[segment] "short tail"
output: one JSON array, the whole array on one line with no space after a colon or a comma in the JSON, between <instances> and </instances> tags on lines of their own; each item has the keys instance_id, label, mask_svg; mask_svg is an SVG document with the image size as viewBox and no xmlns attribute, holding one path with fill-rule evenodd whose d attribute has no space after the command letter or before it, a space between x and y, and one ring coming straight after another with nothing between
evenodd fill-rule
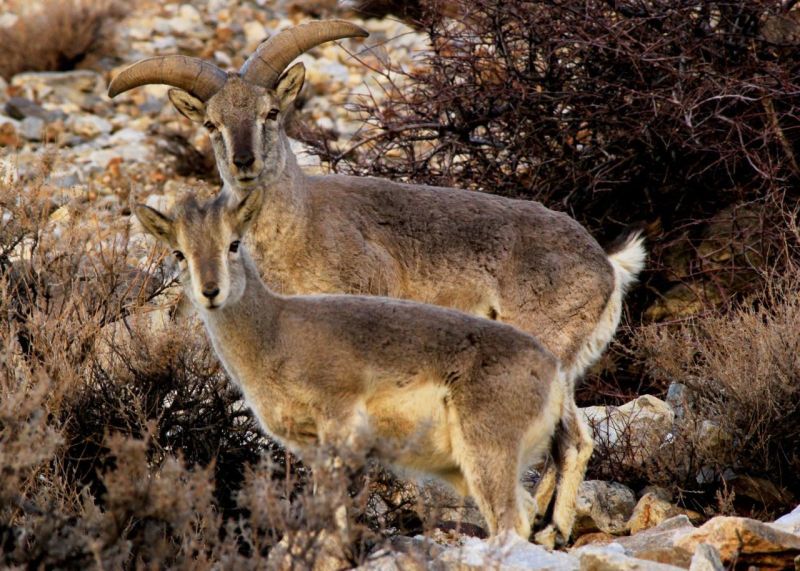
<instances>
[{"instance_id":1,"label":"short tail","mask_svg":"<svg viewBox=\"0 0 800 571\"><path fill-rule=\"evenodd\" d=\"M636 231L631 234L618 246L608 253L609 260L614 268L615 276L617 280L622 294L635 282L639 274L643 270L646 260L647 254L644 244L645 240L641 231Z\"/></svg>"}]
</instances>

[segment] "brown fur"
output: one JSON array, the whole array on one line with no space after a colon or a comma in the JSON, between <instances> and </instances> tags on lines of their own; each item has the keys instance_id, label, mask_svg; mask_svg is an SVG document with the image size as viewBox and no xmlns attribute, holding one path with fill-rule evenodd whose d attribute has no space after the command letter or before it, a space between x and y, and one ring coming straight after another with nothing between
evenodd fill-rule
<instances>
[{"instance_id":1,"label":"brown fur","mask_svg":"<svg viewBox=\"0 0 800 571\"><path fill-rule=\"evenodd\" d=\"M172 101L188 118L215 126L212 140L226 195L241 198L256 188L266 189L263 207L249 242L260 273L270 286L286 294L330 292L382 295L430 303L505 322L534 335L561 361L570 386L599 357L616 330L625 290L643 264L644 252L641 241L631 240L622 257L637 262L624 267L606 253L578 222L532 201L513 200L477 192L398 183L376 178L340 176L306 176L298 167L282 125L284 114L302 86L304 67L298 63L283 74L274 90L254 86L233 75L206 104L183 93L191 102ZM251 168L243 170L234 165L230 141L249 130L256 160ZM581 430L579 461L588 460L593 445L586 430ZM552 498L548 486L536 500L542 514ZM277 121L265 118L269 109L280 111ZM572 490L561 503L569 504Z\"/></svg>"},{"instance_id":2,"label":"brown fur","mask_svg":"<svg viewBox=\"0 0 800 571\"><path fill-rule=\"evenodd\" d=\"M507 325L436 306L389 298L342 295L285 296L274 293L261 282L258 269L245 250L229 251L263 207L262 190L258 190L234 205L223 195L202 207L189 198L171 218L141 205L134 210L146 229L182 253L182 282L202 318L217 353L266 430L304 457L318 444L374 449L389 463L438 476L475 498L492 534L515 532L526 538L531 528L525 506L535 505L518 481L523 470L551 449L555 433L556 458L568 457L573 441L581 438L574 425L575 407L570 388L555 357L533 337ZM562 468L562 480L581 481L584 467L567 461ZM560 534L569 535L575 498L562 508ZM201 292L207 277L198 268L215 268L212 277L220 292L210 296ZM392 443L395 453L388 455L380 442Z\"/></svg>"}]
</instances>

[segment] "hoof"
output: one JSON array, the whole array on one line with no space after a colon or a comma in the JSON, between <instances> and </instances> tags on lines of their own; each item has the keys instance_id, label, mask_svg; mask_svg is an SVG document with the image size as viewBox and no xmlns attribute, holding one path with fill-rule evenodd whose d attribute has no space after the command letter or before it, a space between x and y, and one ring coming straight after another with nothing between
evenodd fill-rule
<instances>
[{"instance_id":1,"label":"hoof","mask_svg":"<svg viewBox=\"0 0 800 571\"><path fill-rule=\"evenodd\" d=\"M565 536L551 524L534 535L534 542L550 550L564 548L567 544L569 538Z\"/></svg>"}]
</instances>

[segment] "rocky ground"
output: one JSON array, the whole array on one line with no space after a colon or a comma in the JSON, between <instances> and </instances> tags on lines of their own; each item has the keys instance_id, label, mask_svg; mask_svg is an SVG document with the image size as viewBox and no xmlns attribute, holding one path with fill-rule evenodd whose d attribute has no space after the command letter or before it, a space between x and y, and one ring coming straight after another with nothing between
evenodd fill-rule
<instances>
[{"instance_id":1,"label":"rocky ground","mask_svg":"<svg viewBox=\"0 0 800 571\"><path fill-rule=\"evenodd\" d=\"M269 33L301 22L309 16L289 3L211 0L183 4L142 1L118 26L116 54L100 61L102 72L85 70L55 73L21 73L7 83L0 79L0 180L41 181L52 191L52 225L90 220L99 226L110 220L129 216L130 201L168 202L184 184L200 184L212 192L214 186L180 174L188 159L202 165L209 147L206 134L178 114L166 100L166 86L146 86L111 100L105 95L109 79L127 64L152 55L180 53L206 58L223 68L237 68ZM703 515L677 507L670 492L652 487L634 491L614 482L586 481L581 488L575 546L564 552L548 552L536 545L521 542L500 546L450 530L427 538L396 537L390 550L375 552L363 569L536 569L718 569L753 566L772 569L800 566L800 508L771 523L732 517L716 517L707 521ZM385 60L408 69L415 67L420 52L427 48L426 36L392 19L366 21L350 18L370 31L368 40L347 40L318 47L301 57L307 71L302 118L329 132L338 144L348 144L362 125L346 103L363 94L380 95L380 73L370 68ZM657 450L669 446L674 425L680 421L685 389L675 384L666 402L647 395L621 407L592 407L583 411L594 428L598 446L607 451L633 444L636 454L620 454L623 462L642 463ZM782 494L759 480L730 475L739 494ZM482 525L474 509L464 508L441 514L444 518ZM731 445L710 423L699 428L709 446ZM145 257L151 245L134 229L132 254ZM295 149L308 169L322 168L299 142ZM16 14L7 11L0 20L0 26L13 24ZM25 247L21 244L14 256L25 257ZM99 232L97 240L115 239Z\"/></svg>"}]
</instances>

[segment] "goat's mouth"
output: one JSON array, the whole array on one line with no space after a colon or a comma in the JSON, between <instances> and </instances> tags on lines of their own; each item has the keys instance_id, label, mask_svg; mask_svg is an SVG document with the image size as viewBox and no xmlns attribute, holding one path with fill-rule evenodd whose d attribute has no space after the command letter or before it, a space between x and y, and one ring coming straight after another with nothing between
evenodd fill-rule
<instances>
[{"instance_id":1,"label":"goat's mouth","mask_svg":"<svg viewBox=\"0 0 800 571\"><path fill-rule=\"evenodd\" d=\"M258 180L258 176L241 176L237 178L238 182L244 185L248 185L253 183Z\"/></svg>"}]
</instances>

